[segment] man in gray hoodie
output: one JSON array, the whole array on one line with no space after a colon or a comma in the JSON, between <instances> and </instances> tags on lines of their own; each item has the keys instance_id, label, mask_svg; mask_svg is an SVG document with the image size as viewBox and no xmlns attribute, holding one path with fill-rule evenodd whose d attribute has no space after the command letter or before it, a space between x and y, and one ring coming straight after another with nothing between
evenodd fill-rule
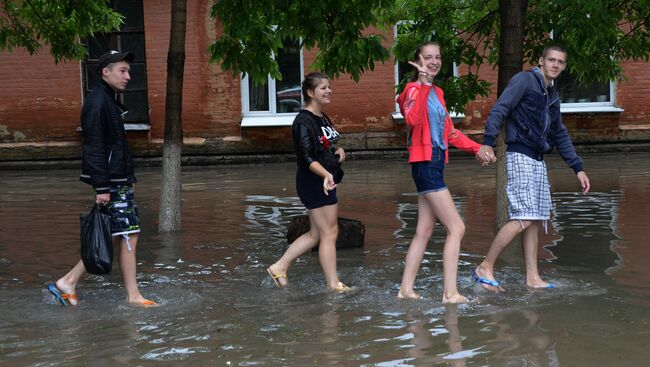
<instances>
[{"instance_id":1,"label":"man in gray hoodie","mask_svg":"<svg viewBox=\"0 0 650 367\"><path fill-rule=\"evenodd\" d=\"M575 151L573 144L563 123L560 111L560 101L553 83L566 67L567 51L559 45L549 45L543 51L538 67L528 71L522 71L512 78L492 109L486 122L483 145L476 156L485 163L496 162L496 157L492 147L504 121L506 122L506 157L508 210L509 222L504 225L494 239L486 257L473 272L473 280L488 290L503 291L501 285L495 280L493 272L494 265L500 253L518 234L522 233L526 273L526 285L531 288L542 289L555 288L554 284L543 281L537 267L537 255L539 240L539 229L543 225L545 229L552 207L550 191L546 167L543 159L545 154L556 148L566 164L574 170L581 185L583 193L587 193L590 188L589 180L583 169L582 161Z\"/></svg>"}]
</instances>

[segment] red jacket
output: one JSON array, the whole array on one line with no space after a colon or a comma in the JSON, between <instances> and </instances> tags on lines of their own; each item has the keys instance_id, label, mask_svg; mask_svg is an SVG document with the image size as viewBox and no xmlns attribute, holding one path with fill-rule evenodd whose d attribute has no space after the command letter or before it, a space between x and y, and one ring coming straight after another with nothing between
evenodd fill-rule
<instances>
[{"instance_id":1,"label":"red jacket","mask_svg":"<svg viewBox=\"0 0 650 367\"><path fill-rule=\"evenodd\" d=\"M397 99L401 112L405 119L408 129L408 140L407 145L409 153L409 163L425 161L430 161L432 157L432 148L430 132L430 125L427 110L427 104L428 96L432 87L433 87L442 106L446 109L443 90L438 87L418 82L411 82L406 85L404 90ZM476 154L481 146L477 143L467 137L454 127L451 118L447 112L443 137L446 147L450 144L459 149ZM445 152L445 163L448 163L448 148Z\"/></svg>"}]
</instances>

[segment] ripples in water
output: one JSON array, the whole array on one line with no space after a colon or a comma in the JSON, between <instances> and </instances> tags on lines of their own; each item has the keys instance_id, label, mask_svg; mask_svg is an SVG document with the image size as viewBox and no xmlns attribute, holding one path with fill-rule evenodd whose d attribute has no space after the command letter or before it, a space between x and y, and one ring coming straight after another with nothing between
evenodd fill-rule
<instances>
[{"instance_id":1,"label":"ripples in water","mask_svg":"<svg viewBox=\"0 0 650 367\"><path fill-rule=\"evenodd\" d=\"M640 154L601 161L601 157L584 157L595 192L585 196L575 193L578 181L557 158L548 160L556 210L546 235L541 236L540 267L544 276L559 287L549 291L530 291L523 283L524 276L517 248L512 262L506 254L495 273L508 292L497 296L475 285L470 278L471 271L482 258L493 235L494 188L492 175L470 160L454 159L448 168L448 184L467 227L459 268L459 290L473 300L470 304L454 306L441 304L443 228L437 227L416 281L416 290L426 298L417 301L396 299L408 244L414 233L417 209L408 167L402 162L350 162L339 195L341 216L361 219L366 225L366 248L338 252L338 267L342 280L355 287L353 292L338 295L325 290L317 254L305 254L290 270L291 289L277 290L264 269L286 248L285 230L292 216L305 213L293 190L293 165L187 168L184 172L183 232L175 234L155 234L159 177L156 169L141 170L137 193L144 229L139 242L139 281L143 294L163 304L160 308L140 309L123 304L124 291L117 262L112 276L88 276L78 290L82 301L77 308L60 308L44 288L71 267L78 257L78 214L85 212L92 193L76 181L76 172L7 173L0 182L0 310L0 365L128 365L335 366L514 365L644 365L643 348L650 342L650 275L645 264L648 257L646 218L650 217L650 163ZM55 177L61 185L49 185Z\"/></svg>"}]
</instances>

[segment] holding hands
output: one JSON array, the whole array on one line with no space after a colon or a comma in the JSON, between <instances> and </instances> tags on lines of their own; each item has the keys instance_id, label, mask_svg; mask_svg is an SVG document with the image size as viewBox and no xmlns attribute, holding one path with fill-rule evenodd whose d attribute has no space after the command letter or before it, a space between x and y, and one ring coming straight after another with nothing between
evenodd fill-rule
<instances>
[{"instance_id":1,"label":"holding hands","mask_svg":"<svg viewBox=\"0 0 650 367\"><path fill-rule=\"evenodd\" d=\"M497 161L497 158L494 152L492 147L488 145L483 145L479 150L476 155L477 160L481 161L481 164L484 166L488 165Z\"/></svg>"}]
</instances>

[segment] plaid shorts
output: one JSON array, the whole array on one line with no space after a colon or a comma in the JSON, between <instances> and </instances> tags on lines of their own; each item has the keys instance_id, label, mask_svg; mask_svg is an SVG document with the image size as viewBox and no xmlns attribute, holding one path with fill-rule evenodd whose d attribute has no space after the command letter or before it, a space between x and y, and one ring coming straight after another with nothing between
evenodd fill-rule
<instances>
[{"instance_id":1,"label":"plaid shorts","mask_svg":"<svg viewBox=\"0 0 650 367\"><path fill-rule=\"evenodd\" d=\"M509 203L508 208L509 220L549 220L552 207L550 189L545 162L533 159L523 154L514 152L506 152L506 168L507 180L506 191Z\"/></svg>"},{"instance_id":2,"label":"plaid shorts","mask_svg":"<svg viewBox=\"0 0 650 367\"><path fill-rule=\"evenodd\" d=\"M110 200L108 210L111 217L111 228L112 236L123 236L134 233L140 233L140 222L138 214L138 209L134 199L134 190L132 185L123 185L121 186L112 186L110 189Z\"/></svg>"}]
</instances>

